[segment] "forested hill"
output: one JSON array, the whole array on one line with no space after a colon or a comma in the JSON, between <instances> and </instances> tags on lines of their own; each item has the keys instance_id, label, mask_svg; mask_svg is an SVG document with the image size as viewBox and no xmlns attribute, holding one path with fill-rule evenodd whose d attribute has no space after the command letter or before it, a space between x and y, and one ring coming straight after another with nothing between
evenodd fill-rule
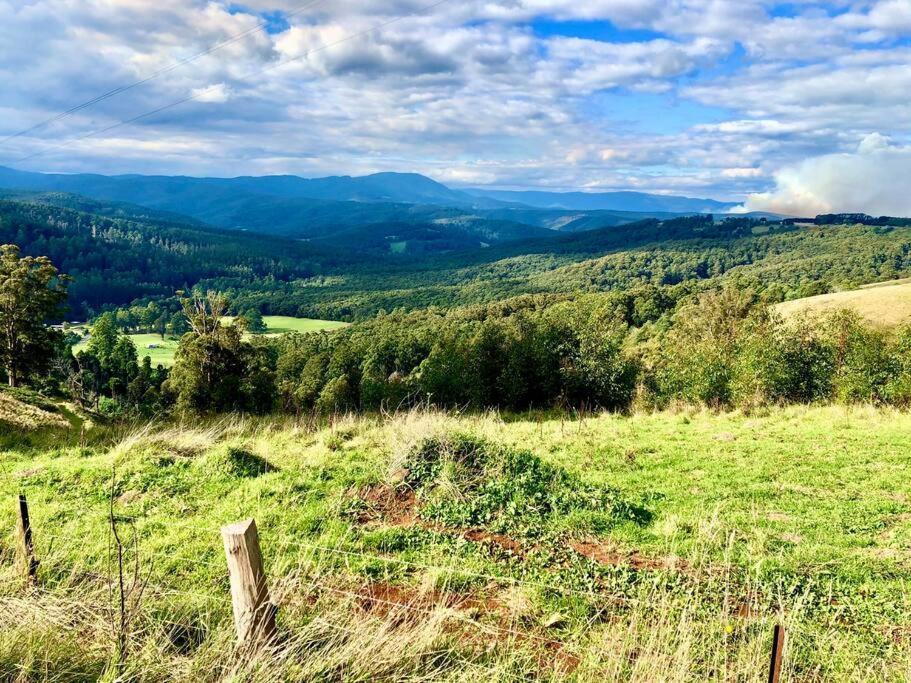
<instances>
[{"instance_id":1,"label":"forested hill","mask_svg":"<svg viewBox=\"0 0 911 683\"><path fill-rule=\"evenodd\" d=\"M638 285L670 286L688 282L709 286L731 279L758 290L768 290L771 300L795 298L911 274L911 228L891 225L808 226L733 218L717 221L708 216L655 219L575 233L542 230L531 240L518 236L527 227L500 220L496 225L513 239L497 241L497 236L484 234L491 222L472 225L461 219L429 223L387 223L337 229L336 236L302 241L212 228L176 215L127 204L113 204L53 193L0 199L0 243L16 243L27 254L49 256L61 271L75 277L70 289L71 318L89 317L104 307L118 306L141 300L173 297L176 290L195 286L227 292L237 310L257 308L264 314L352 320L370 317L383 310L458 307L527 294L567 294L621 289Z\"/></svg>"},{"instance_id":2,"label":"forested hill","mask_svg":"<svg viewBox=\"0 0 911 683\"><path fill-rule=\"evenodd\" d=\"M315 287L301 288L283 282L237 293L238 307L259 306L264 312L350 320L370 317L380 311L401 308L412 310L433 306L443 308L493 302L523 294L565 294L621 290L638 285L671 286L689 282L699 287L713 287L729 280L764 293L771 302L800 297L911 275L911 228L888 228L851 225L808 227L756 225L752 230L737 224L719 225L676 219L566 236L546 243L537 240L487 249L479 252L438 256L393 268L365 267Z\"/></svg>"},{"instance_id":3,"label":"forested hill","mask_svg":"<svg viewBox=\"0 0 911 683\"><path fill-rule=\"evenodd\" d=\"M75 278L69 288L71 316L81 317L105 304L126 304L140 297L173 295L175 290L189 287L206 278L227 277L241 285L312 277L333 260L331 254L306 243L235 232L230 233L164 216L142 217L131 206L99 207L94 202L68 196L50 197L58 205L41 201L0 199L0 243L15 243L27 254L49 256L59 269ZM90 213L61 205L67 204L99 212Z\"/></svg>"}]
</instances>

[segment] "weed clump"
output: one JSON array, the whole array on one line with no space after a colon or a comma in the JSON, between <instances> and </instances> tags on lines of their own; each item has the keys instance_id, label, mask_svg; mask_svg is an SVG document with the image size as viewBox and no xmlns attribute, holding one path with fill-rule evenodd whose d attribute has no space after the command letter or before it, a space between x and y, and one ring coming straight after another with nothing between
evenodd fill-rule
<instances>
[{"instance_id":1,"label":"weed clump","mask_svg":"<svg viewBox=\"0 0 911 683\"><path fill-rule=\"evenodd\" d=\"M533 538L538 538L559 530L567 517L574 519L585 531L600 530L627 521L646 523L651 519L648 511L626 500L613 488L589 485L562 468L546 463L533 453L501 447L469 436L456 435L427 439L414 448L406 462L405 484L415 490L421 502L420 514L427 519L448 525L463 527L480 527L493 532Z\"/></svg>"},{"instance_id":2,"label":"weed clump","mask_svg":"<svg viewBox=\"0 0 911 683\"><path fill-rule=\"evenodd\" d=\"M239 478L254 478L276 470L276 467L260 456L245 449L229 446L210 451L196 462L202 471L211 476Z\"/></svg>"}]
</instances>

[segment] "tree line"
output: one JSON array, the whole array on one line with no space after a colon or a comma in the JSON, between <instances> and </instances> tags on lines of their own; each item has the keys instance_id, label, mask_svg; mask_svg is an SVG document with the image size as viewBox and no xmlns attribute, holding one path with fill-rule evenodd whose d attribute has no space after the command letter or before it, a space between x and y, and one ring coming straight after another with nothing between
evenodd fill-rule
<instances>
[{"instance_id":1,"label":"tree line","mask_svg":"<svg viewBox=\"0 0 911 683\"><path fill-rule=\"evenodd\" d=\"M623 291L583 295L529 295L451 310L395 311L331 333L292 334L278 339L244 338L245 324L225 321L230 301L221 293L192 291L180 301L184 327L173 368L153 367L148 357L142 358L111 312L95 320L87 346L74 355L64 332L45 324L60 312L69 282L47 258L22 256L16 247L6 244L0 251L0 354L4 378L12 387L25 382L49 392L62 391L86 407L113 415L223 412L288 413L392 410L417 404L476 409L496 408L515 411L552 407L621 410L637 407L661 408L678 401L721 408L816 402L866 402L911 405L911 324L893 332L874 328L851 312L841 311L816 320L783 320L760 292L728 286L705 291L689 282L671 286L644 285Z\"/></svg>"}]
</instances>

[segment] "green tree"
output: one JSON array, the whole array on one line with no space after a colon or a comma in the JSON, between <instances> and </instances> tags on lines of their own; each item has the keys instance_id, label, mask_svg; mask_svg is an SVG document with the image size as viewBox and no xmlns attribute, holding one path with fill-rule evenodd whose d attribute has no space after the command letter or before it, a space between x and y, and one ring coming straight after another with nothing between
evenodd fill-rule
<instances>
[{"instance_id":1,"label":"green tree","mask_svg":"<svg viewBox=\"0 0 911 683\"><path fill-rule=\"evenodd\" d=\"M753 292L740 292L730 287L720 291L703 294L695 303L683 306L674 317L672 329L662 341L656 379L660 400L676 399L707 404L716 407L728 405L732 397L732 382L735 371L736 354L746 319L754 304Z\"/></svg>"},{"instance_id":2,"label":"green tree","mask_svg":"<svg viewBox=\"0 0 911 683\"><path fill-rule=\"evenodd\" d=\"M244 343L240 326L223 324L223 318L229 304L225 296L209 291L205 296L197 294L183 300L183 307L190 329L181 339L175 358L175 363L165 386L175 397L178 410L182 412L214 412L238 410L256 412L267 412L275 401L274 362L266 348Z\"/></svg>"},{"instance_id":3,"label":"green tree","mask_svg":"<svg viewBox=\"0 0 911 683\"><path fill-rule=\"evenodd\" d=\"M49 329L45 323L62 313L62 307L67 295L68 278L60 274L48 258L21 256L19 248L14 244L0 245L0 361L10 386L16 387L31 373L45 371L54 356L60 334Z\"/></svg>"},{"instance_id":4,"label":"green tree","mask_svg":"<svg viewBox=\"0 0 911 683\"><path fill-rule=\"evenodd\" d=\"M82 402L91 402L97 407L102 396L106 396L120 403L131 402L128 388L139 372L138 357L135 345L131 339L123 333L114 314L105 312L93 324L86 349L78 354L77 359L78 371L81 375L77 384L79 388L75 397Z\"/></svg>"},{"instance_id":5,"label":"green tree","mask_svg":"<svg viewBox=\"0 0 911 683\"><path fill-rule=\"evenodd\" d=\"M267 331L267 327L260 311L255 308L249 308L238 317L238 323L247 331L254 333L262 333Z\"/></svg>"},{"instance_id":6,"label":"green tree","mask_svg":"<svg viewBox=\"0 0 911 683\"><path fill-rule=\"evenodd\" d=\"M114 315L110 312L106 312L96 319L92 326L88 343L85 351L97 359L101 367L105 369L112 367L112 360L116 346L121 334Z\"/></svg>"},{"instance_id":7,"label":"green tree","mask_svg":"<svg viewBox=\"0 0 911 683\"><path fill-rule=\"evenodd\" d=\"M166 326L166 332L175 336L181 336L190 330L186 315L182 312L174 312L168 320Z\"/></svg>"}]
</instances>

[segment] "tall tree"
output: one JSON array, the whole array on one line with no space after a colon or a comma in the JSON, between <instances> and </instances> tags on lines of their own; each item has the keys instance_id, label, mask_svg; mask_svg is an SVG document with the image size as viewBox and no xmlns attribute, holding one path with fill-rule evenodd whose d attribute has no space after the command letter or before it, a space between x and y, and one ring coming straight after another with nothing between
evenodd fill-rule
<instances>
[{"instance_id":1,"label":"tall tree","mask_svg":"<svg viewBox=\"0 0 911 683\"><path fill-rule=\"evenodd\" d=\"M69 278L60 274L47 257L21 256L19 247L12 244L0 245L0 359L10 387L18 386L29 374L44 370L54 356L55 342L61 335L47 327L46 323L62 313L62 306L66 298Z\"/></svg>"},{"instance_id":2,"label":"tall tree","mask_svg":"<svg viewBox=\"0 0 911 683\"><path fill-rule=\"evenodd\" d=\"M243 341L241 327L222 323L229 301L222 295L210 291L204 296L198 293L183 300L184 310L190 329L181 339L175 358L175 364L167 382L167 389L176 399L177 408L182 412L241 411L265 412L271 409L275 399L273 361L265 347L256 346Z\"/></svg>"}]
</instances>

